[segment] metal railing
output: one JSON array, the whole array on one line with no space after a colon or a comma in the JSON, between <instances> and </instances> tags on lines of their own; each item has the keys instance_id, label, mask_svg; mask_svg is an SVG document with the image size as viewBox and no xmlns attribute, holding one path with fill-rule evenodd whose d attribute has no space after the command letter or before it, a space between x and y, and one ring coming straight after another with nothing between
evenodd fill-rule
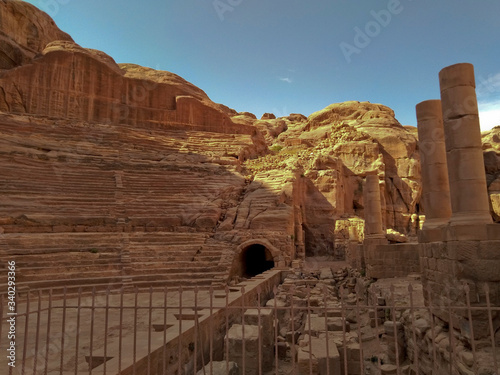
<instances>
[{"instance_id":1,"label":"metal railing","mask_svg":"<svg viewBox=\"0 0 500 375\"><path fill-rule=\"evenodd\" d=\"M499 374L498 322L500 307L490 305L489 301L483 306L472 305L466 287L463 305L446 307L450 313L465 316L460 327L442 321L433 315L434 306L415 302L417 295L413 284L409 284L405 303L398 300L393 285L383 297L378 291L343 285L338 286L314 280L268 286L261 285L257 277L256 283L218 289L159 288L108 290L99 292L68 294L66 289L34 292L24 297L17 296L16 311L9 310L9 294L1 296L0 313L2 320L0 327L1 373L12 375L126 374L141 375L163 374L167 375L233 373L233 367L238 367L240 374L386 374L447 374L482 373ZM474 327L477 319L488 327L489 337L474 340Z\"/></svg>"}]
</instances>

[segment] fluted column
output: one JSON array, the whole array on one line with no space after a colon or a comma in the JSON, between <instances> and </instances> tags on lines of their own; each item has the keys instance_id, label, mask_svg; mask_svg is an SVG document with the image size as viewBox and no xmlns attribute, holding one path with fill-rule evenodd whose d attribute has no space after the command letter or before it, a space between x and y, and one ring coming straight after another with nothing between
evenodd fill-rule
<instances>
[{"instance_id":1,"label":"fluted column","mask_svg":"<svg viewBox=\"0 0 500 375\"><path fill-rule=\"evenodd\" d=\"M452 216L450 220L450 225L477 224L492 223L489 204L482 148L481 136L475 86L474 69L472 64L462 63L444 68L439 74L442 107L445 136L452 212Z\"/></svg>"},{"instance_id":2,"label":"fluted column","mask_svg":"<svg viewBox=\"0 0 500 375\"><path fill-rule=\"evenodd\" d=\"M425 213L425 221L423 227L424 230L439 228L447 225L452 214L450 196L450 189L448 177L448 170L441 104L441 100L430 100L419 103L416 107L416 111L418 128L420 159L422 168L423 201Z\"/></svg>"}]
</instances>

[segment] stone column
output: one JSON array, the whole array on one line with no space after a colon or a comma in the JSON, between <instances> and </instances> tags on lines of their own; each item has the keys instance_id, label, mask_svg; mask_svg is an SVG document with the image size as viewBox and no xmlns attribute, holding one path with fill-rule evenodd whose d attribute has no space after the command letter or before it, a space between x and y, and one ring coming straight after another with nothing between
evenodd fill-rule
<instances>
[{"instance_id":1,"label":"stone column","mask_svg":"<svg viewBox=\"0 0 500 375\"><path fill-rule=\"evenodd\" d=\"M377 175L367 175L364 192L364 201L365 233L365 239L372 239L385 238L385 233L383 229L382 211L380 194L379 179Z\"/></svg>"},{"instance_id":2,"label":"stone column","mask_svg":"<svg viewBox=\"0 0 500 375\"><path fill-rule=\"evenodd\" d=\"M440 85L448 167L452 213L450 221L451 226L474 224L485 224L492 223L490 211L485 172L475 86L474 69L472 64L462 63L444 68L439 74Z\"/></svg>"},{"instance_id":3,"label":"stone column","mask_svg":"<svg viewBox=\"0 0 500 375\"><path fill-rule=\"evenodd\" d=\"M441 100L430 100L419 103L416 107L416 112L418 127L420 157L422 169L423 201L425 213L425 221L423 227L424 230L435 229L447 225L452 214L450 196L450 190L448 176L448 171L441 104Z\"/></svg>"}]
</instances>

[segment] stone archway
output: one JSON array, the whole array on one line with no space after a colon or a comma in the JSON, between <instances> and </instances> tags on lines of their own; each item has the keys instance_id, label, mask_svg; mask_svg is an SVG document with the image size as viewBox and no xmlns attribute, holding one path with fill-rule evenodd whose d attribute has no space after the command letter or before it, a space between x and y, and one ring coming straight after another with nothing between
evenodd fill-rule
<instances>
[{"instance_id":1,"label":"stone archway","mask_svg":"<svg viewBox=\"0 0 500 375\"><path fill-rule=\"evenodd\" d=\"M250 240L245 242L238 247L233 262L231 276L248 277L246 278L252 277L271 269L278 263L279 251L266 240L262 239L260 240Z\"/></svg>"},{"instance_id":2,"label":"stone archway","mask_svg":"<svg viewBox=\"0 0 500 375\"><path fill-rule=\"evenodd\" d=\"M262 273L274 267L274 262L271 254L269 250L264 246L260 244L253 244L243 250L240 255L241 269L243 277L252 277Z\"/></svg>"}]
</instances>

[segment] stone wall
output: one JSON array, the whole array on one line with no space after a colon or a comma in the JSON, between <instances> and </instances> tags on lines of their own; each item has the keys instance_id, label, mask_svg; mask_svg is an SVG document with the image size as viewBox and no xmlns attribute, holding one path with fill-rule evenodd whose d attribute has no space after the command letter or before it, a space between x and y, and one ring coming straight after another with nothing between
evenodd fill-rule
<instances>
[{"instance_id":1,"label":"stone wall","mask_svg":"<svg viewBox=\"0 0 500 375\"><path fill-rule=\"evenodd\" d=\"M407 244L386 244L369 246L365 246L364 254L366 263L366 268L367 276L378 279L383 278L404 277L411 273L420 273L419 254L419 244L413 243Z\"/></svg>"},{"instance_id":2,"label":"stone wall","mask_svg":"<svg viewBox=\"0 0 500 375\"><path fill-rule=\"evenodd\" d=\"M356 269L361 270L365 269L366 265L365 266L364 251L363 253L364 246L356 241L351 241L345 248L345 255L346 253L345 259L348 264L352 267Z\"/></svg>"},{"instance_id":3,"label":"stone wall","mask_svg":"<svg viewBox=\"0 0 500 375\"><path fill-rule=\"evenodd\" d=\"M463 296L464 285L468 285L471 290L471 306L485 307L486 303L485 287L487 284L490 291L490 302L492 306L500 306L500 239L483 241L459 241L424 243L420 245L420 258L422 270L422 281L425 287L425 295L429 303L436 307L432 310L435 315L446 322L453 321L453 325L458 328L465 337L470 337L468 318L465 310L461 312L455 311L452 315L446 307L450 305L466 305ZM484 312L474 317L474 337L483 338L489 335L488 319ZM500 327L500 312L493 310L492 315L495 331Z\"/></svg>"}]
</instances>

